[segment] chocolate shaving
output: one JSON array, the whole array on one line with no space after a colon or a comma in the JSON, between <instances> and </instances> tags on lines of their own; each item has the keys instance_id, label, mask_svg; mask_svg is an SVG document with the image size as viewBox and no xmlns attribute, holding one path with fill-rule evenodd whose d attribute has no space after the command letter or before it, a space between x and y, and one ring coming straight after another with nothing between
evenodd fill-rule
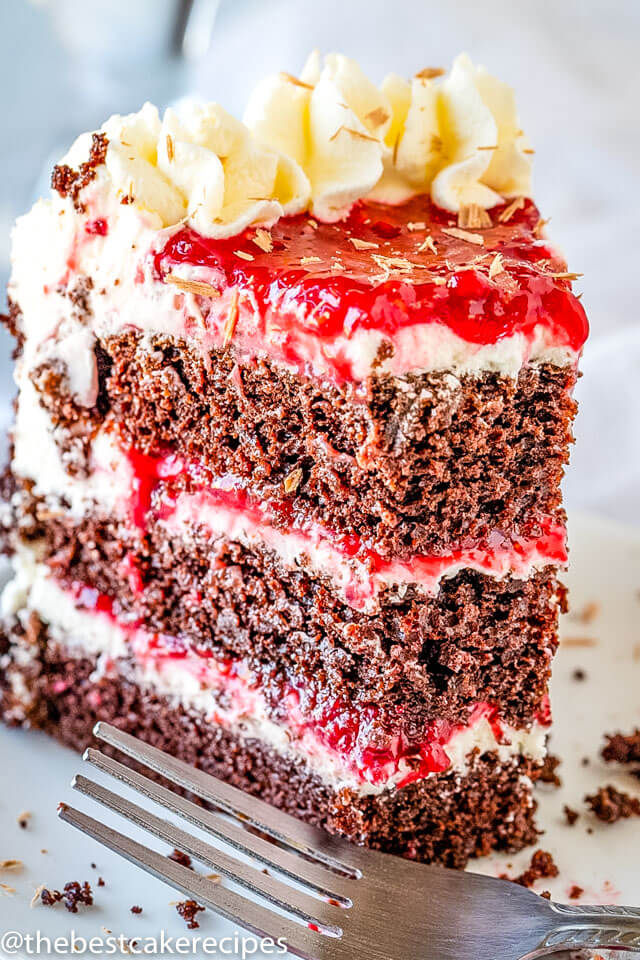
<instances>
[{"instance_id":1,"label":"chocolate shaving","mask_svg":"<svg viewBox=\"0 0 640 960\"><path fill-rule=\"evenodd\" d=\"M426 67L420 71L415 74L415 77L419 79L428 79L426 80L434 79L443 75L445 72L444 68L436 67Z\"/></svg>"},{"instance_id":2,"label":"chocolate shaving","mask_svg":"<svg viewBox=\"0 0 640 960\"><path fill-rule=\"evenodd\" d=\"M498 221L501 223L505 223L509 221L518 210L522 209L525 205L525 198L521 196L514 199L498 216Z\"/></svg>"},{"instance_id":3,"label":"chocolate shaving","mask_svg":"<svg viewBox=\"0 0 640 960\"><path fill-rule=\"evenodd\" d=\"M448 228L442 228L442 233L469 243L477 245L484 245L484 237L480 234L473 233L456 227L452 227Z\"/></svg>"},{"instance_id":4,"label":"chocolate shaving","mask_svg":"<svg viewBox=\"0 0 640 960\"><path fill-rule=\"evenodd\" d=\"M458 219L457 223L459 228L484 229L492 227L492 221L490 216L486 210L477 204L472 203L461 205L458 215Z\"/></svg>"},{"instance_id":5,"label":"chocolate shaving","mask_svg":"<svg viewBox=\"0 0 640 960\"><path fill-rule=\"evenodd\" d=\"M349 242L353 245L356 250L364 250L375 249L379 248L379 244L375 242L363 240L359 238L355 237L349 237Z\"/></svg>"},{"instance_id":6,"label":"chocolate shaving","mask_svg":"<svg viewBox=\"0 0 640 960\"><path fill-rule=\"evenodd\" d=\"M238 305L239 297L238 290L234 289L232 293L228 316L225 322L223 334L223 347L227 348L233 338L238 320L239 310Z\"/></svg>"},{"instance_id":7,"label":"chocolate shaving","mask_svg":"<svg viewBox=\"0 0 640 960\"><path fill-rule=\"evenodd\" d=\"M220 292L210 284L203 281L190 280L170 273L165 276L165 282L171 283L182 291L204 297L212 298L220 296Z\"/></svg>"},{"instance_id":8,"label":"chocolate shaving","mask_svg":"<svg viewBox=\"0 0 640 960\"><path fill-rule=\"evenodd\" d=\"M308 90L313 90L314 86L303 81L291 74L282 70L279 74L281 78L294 85Z\"/></svg>"},{"instance_id":9,"label":"chocolate shaving","mask_svg":"<svg viewBox=\"0 0 640 960\"><path fill-rule=\"evenodd\" d=\"M563 784L556 772L561 763L560 757L549 753L546 756L539 775L540 782L552 785L559 788Z\"/></svg>"},{"instance_id":10,"label":"chocolate shaving","mask_svg":"<svg viewBox=\"0 0 640 960\"><path fill-rule=\"evenodd\" d=\"M491 263L489 269L489 278L492 279L496 276L504 272L504 268L503 264L502 255L498 253L496 254Z\"/></svg>"},{"instance_id":11,"label":"chocolate shaving","mask_svg":"<svg viewBox=\"0 0 640 960\"><path fill-rule=\"evenodd\" d=\"M342 125L329 137L330 141L335 140L342 132L347 133L357 139L360 139L377 143L379 142L378 138L361 131Z\"/></svg>"}]
</instances>

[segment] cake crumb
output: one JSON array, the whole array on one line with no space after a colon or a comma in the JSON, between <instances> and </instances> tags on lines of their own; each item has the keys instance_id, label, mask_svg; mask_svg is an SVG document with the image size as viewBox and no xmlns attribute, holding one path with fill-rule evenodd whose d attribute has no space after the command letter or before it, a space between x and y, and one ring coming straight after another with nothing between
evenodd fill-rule
<instances>
[{"instance_id":1,"label":"cake crumb","mask_svg":"<svg viewBox=\"0 0 640 960\"><path fill-rule=\"evenodd\" d=\"M103 887L105 886L105 882L101 875L100 877L99 875L97 882L97 886L99 887Z\"/></svg>"},{"instance_id":2,"label":"cake crumb","mask_svg":"<svg viewBox=\"0 0 640 960\"><path fill-rule=\"evenodd\" d=\"M169 854L167 858L189 869L193 869L191 857L187 854L175 848L174 849L171 854Z\"/></svg>"},{"instance_id":3,"label":"cake crumb","mask_svg":"<svg viewBox=\"0 0 640 960\"><path fill-rule=\"evenodd\" d=\"M177 911L181 918L185 920L188 929L199 929L199 923L195 918L199 912L203 912L205 908L192 899L187 900L178 902L175 905Z\"/></svg>"},{"instance_id":4,"label":"cake crumb","mask_svg":"<svg viewBox=\"0 0 640 960\"><path fill-rule=\"evenodd\" d=\"M51 890L45 886L38 887L31 902L32 907L38 902L45 906L54 906L58 903L62 902L68 911L77 914L79 905L91 906L94 902L91 888L88 882L81 883L76 881L66 883L62 892L58 890Z\"/></svg>"},{"instance_id":5,"label":"cake crumb","mask_svg":"<svg viewBox=\"0 0 640 960\"><path fill-rule=\"evenodd\" d=\"M28 811L24 811L18 816L17 821L21 829L26 829L29 823L32 818L32 813Z\"/></svg>"},{"instance_id":6,"label":"cake crumb","mask_svg":"<svg viewBox=\"0 0 640 960\"><path fill-rule=\"evenodd\" d=\"M220 296L219 290L210 284L203 281L190 280L171 273L165 276L165 281L175 286L183 292L210 298L216 298Z\"/></svg>"},{"instance_id":7,"label":"cake crumb","mask_svg":"<svg viewBox=\"0 0 640 960\"><path fill-rule=\"evenodd\" d=\"M11 871L16 871L21 870L23 866L23 862L20 860L11 858L0 861L0 870Z\"/></svg>"},{"instance_id":8,"label":"cake crumb","mask_svg":"<svg viewBox=\"0 0 640 960\"><path fill-rule=\"evenodd\" d=\"M554 861L551 853L539 849L532 855L530 867L519 876L513 879L513 882L530 889L538 879L550 879L558 876L559 871Z\"/></svg>"},{"instance_id":9,"label":"cake crumb","mask_svg":"<svg viewBox=\"0 0 640 960\"><path fill-rule=\"evenodd\" d=\"M584 893L584 888L583 888L575 884L570 888L568 896L570 900L579 900Z\"/></svg>"},{"instance_id":10,"label":"cake crumb","mask_svg":"<svg viewBox=\"0 0 640 960\"><path fill-rule=\"evenodd\" d=\"M539 775L539 781L543 783L549 784L555 787L562 787L562 782L556 771L562 762L558 756L550 753L545 756L542 768Z\"/></svg>"},{"instance_id":11,"label":"cake crumb","mask_svg":"<svg viewBox=\"0 0 640 960\"><path fill-rule=\"evenodd\" d=\"M548 900L551 900L551 895L550 891L546 890L540 893L541 898Z\"/></svg>"},{"instance_id":12,"label":"cake crumb","mask_svg":"<svg viewBox=\"0 0 640 960\"><path fill-rule=\"evenodd\" d=\"M239 315L239 295L236 287L232 293L229 307L229 311L225 322L223 334L223 348L227 348L233 338Z\"/></svg>"},{"instance_id":13,"label":"cake crumb","mask_svg":"<svg viewBox=\"0 0 640 960\"><path fill-rule=\"evenodd\" d=\"M611 824L615 823L622 819L627 819L633 817L640 817L640 800L616 789L612 784L600 788L596 794L586 796L585 801L591 808L596 817L603 822Z\"/></svg>"},{"instance_id":14,"label":"cake crumb","mask_svg":"<svg viewBox=\"0 0 640 960\"><path fill-rule=\"evenodd\" d=\"M13 895L16 893L16 889L9 885L4 883L0 883L0 890L2 890L5 895Z\"/></svg>"},{"instance_id":15,"label":"cake crumb","mask_svg":"<svg viewBox=\"0 0 640 960\"><path fill-rule=\"evenodd\" d=\"M568 806L569 805L564 805L563 810L568 826L573 826L579 818L580 814L576 811Z\"/></svg>"},{"instance_id":16,"label":"cake crumb","mask_svg":"<svg viewBox=\"0 0 640 960\"><path fill-rule=\"evenodd\" d=\"M130 908L130 912L133 914L139 915L143 912L143 908L138 905L134 905Z\"/></svg>"},{"instance_id":17,"label":"cake crumb","mask_svg":"<svg viewBox=\"0 0 640 960\"><path fill-rule=\"evenodd\" d=\"M429 234L420 245L417 249L418 254L428 249L435 255L438 253L437 248L433 239Z\"/></svg>"},{"instance_id":18,"label":"cake crumb","mask_svg":"<svg viewBox=\"0 0 640 960\"><path fill-rule=\"evenodd\" d=\"M415 74L415 77L419 79L434 79L444 75L446 71L444 68L438 67L426 67Z\"/></svg>"},{"instance_id":19,"label":"cake crumb","mask_svg":"<svg viewBox=\"0 0 640 960\"><path fill-rule=\"evenodd\" d=\"M640 762L640 729L636 728L633 733L627 735L620 733L610 734L606 734L607 743L601 752L602 758L607 762L616 762L624 764L635 762Z\"/></svg>"},{"instance_id":20,"label":"cake crumb","mask_svg":"<svg viewBox=\"0 0 640 960\"><path fill-rule=\"evenodd\" d=\"M583 682L586 680L587 676L586 672L581 668L576 668L573 672L572 677L574 681L579 682Z\"/></svg>"}]
</instances>

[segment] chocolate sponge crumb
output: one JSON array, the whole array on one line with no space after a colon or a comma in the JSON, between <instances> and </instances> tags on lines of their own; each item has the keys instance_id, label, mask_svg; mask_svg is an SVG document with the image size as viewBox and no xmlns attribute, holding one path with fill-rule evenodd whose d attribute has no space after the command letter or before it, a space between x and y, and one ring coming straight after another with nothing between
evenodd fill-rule
<instances>
[{"instance_id":1,"label":"chocolate sponge crumb","mask_svg":"<svg viewBox=\"0 0 640 960\"><path fill-rule=\"evenodd\" d=\"M64 885L63 892L43 888L40 893L40 900L43 905L48 906L53 906L62 901L67 910L72 913L77 913L79 904L89 906L94 904L93 896L91 888L87 881L81 884L77 880Z\"/></svg>"},{"instance_id":2,"label":"chocolate sponge crumb","mask_svg":"<svg viewBox=\"0 0 640 960\"><path fill-rule=\"evenodd\" d=\"M591 808L594 814L602 821L611 824L623 819L627 819L631 817L640 817L640 800L616 789L611 784L600 788L596 794L586 796L585 801Z\"/></svg>"},{"instance_id":3,"label":"chocolate sponge crumb","mask_svg":"<svg viewBox=\"0 0 640 960\"><path fill-rule=\"evenodd\" d=\"M636 729L632 734L626 735L619 733L611 735L606 735L608 741L606 745L602 750L601 755L606 762L617 762L625 764L640 761L640 729Z\"/></svg>"},{"instance_id":4,"label":"chocolate sponge crumb","mask_svg":"<svg viewBox=\"0 0 640 960\"><path fill-rule=\"evenodd\" d=\"M562 761L558 756L551 754L547 754L544 761L542 769L539 776L539 781L545 783L558 787L562 786L562 782L556 772Z\"/></svg>"},{"instance_id":5,"label":"chocolate sponge crumb","mask_svg":"<svg viewBox=\"0 0 640 960\"><path fill-rule=\"evenodd\" d=\"M535 851L532 857L530 867L519 876L513 879L513 882L518 884L527 888L531 888L538 879L548 879L558 877L559 871L551 853L540 849Z\"/></svg>"},{"instance_id":6,"label":"chocolate sponge crumb","mask_svg":"<svg viewBox=\"0 0 640 960\"><path fill-rule=\"evenodd\" d=\"M203 912L205 908L201 906L193 899L186 900L176 903L176 909L178 913L187 924L188 929L195 929L199 928L199 922L195 919L198 912Z\"/></svg>"}]
</instances>

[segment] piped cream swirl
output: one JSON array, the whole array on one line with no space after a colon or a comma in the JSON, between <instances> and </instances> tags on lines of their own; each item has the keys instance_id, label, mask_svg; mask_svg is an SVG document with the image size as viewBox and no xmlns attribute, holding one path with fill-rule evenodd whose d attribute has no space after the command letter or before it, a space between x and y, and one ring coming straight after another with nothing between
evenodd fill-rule
<instances>
[{"instance_id":1,"label":"piped cream swirl","mask_svg":"<svg viewBox=\"0 0 640 960\"><path fill-rule=\"evenodd\" d=\"M423 70L409 82L390 74L378 89L363 73L354 60L332 53L322 62L316 52L308 60L299 80L285 73L268 77L255 88L245 112L245 122L259 140L291 157L304 169L311 185L311 210L320 220L341 219L355 200L368 195L383 202L398 203L417 193L429 193L439 206L452 211L472 203L488 209L508 197L530 193L530 160L528 143L519 127L513 91L463 54L456 59L449 74L440 78L439 71Z\"/></svg>"},{"instance_id":2,"label":"piped cream swirl","mask_svg":"<svg viewBox=\"0 0 640 960\"><path fill-rule=\"evenodd\" d=\"M156 108L148 103L136 114L112 116L101 128L108 138L105 165L97 177L113 198L144 212L160 228L186 221L203 235L222 238L235 235L251 224L271 224L282 216L309 210L319 219L333 221L345 216L355 201L366 196L386 203L399 203L418 193L429 193L436 204L453 212L470 203L488 209L508 197L530 193L530 163L528 144L519 127L513 91L461 54L446 77L433 70L422 71L409 82L391 74L377 87L353 60L333 53L323 59L314 52L298 78L283 73L267 77L253 90L242 124L216 104L199 104L189 100L159 116ZM78 167L88 156L91 134L83 134L63 162Z\"/></svg>"}]
</instances>

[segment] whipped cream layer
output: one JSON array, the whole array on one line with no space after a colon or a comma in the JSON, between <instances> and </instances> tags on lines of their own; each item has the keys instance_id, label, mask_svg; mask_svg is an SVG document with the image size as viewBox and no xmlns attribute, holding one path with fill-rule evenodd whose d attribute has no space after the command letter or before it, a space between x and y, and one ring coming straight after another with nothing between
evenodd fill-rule
<instances>
[{"instance_id":1,"label":"whipped cream layer","mask_svg":"<svg viewBox=\"0 0 640 960\"><path fill-rule=\"evenodd\" d=\"M168 536L186 540L203 535L210 543L213 564L217 546L232 540L251 550L265 550L286 570L308 569L314 576L324 577L341 600L356 609L375 615L381 596L389 591L401 598L411 585L427 596L436 594L441 580L467 568L498 579L509 577L525 579L547 566L563 566L567 560L565 526L548 518L541 518L534 536L515 535L510 538L496 531L487 541L463 544L446 554L386 560L355 537L338 536L315 522L282 524L287 504L254 501L231 475L217 479L203 478L199 464L187 462L176 456L153 457L120 448L113 433L101 430L93 439L88 477L69 474L62 464L49 415L39 404L34 386L26 380L20 395L14 432L13 472L33 481L33 493L46 499L54 510L64 501L71 515L79 519L94 512L117 519L135 541L152 521L165 529Z\"/></svg>"},{"instance_id":2,"label":"whipped cream layer","mask_svg":"<svg viewBox=\"0 0 640 960\"><path fill-rule=\"evenodd\" d=\"M109 608L108 599L78 585L73 593L57 584L26 550L16 562L16 575L4 591L2 602L3 617L25 619L34 611L48 625L49 637L72 656L98 658L94 678L97 684L102 676L122 677L202 717L202 722L215 724L243 739L256 739L291 760L302 762L334 790L347 788L361 794L374 794L446 771L464 775L471 752L496 752L503 764L523 754L539 762L544 758L547 724L542 719L526 730L513 728L501 721L489 704L477 704L471 708L467 725L434 721L424 742L408 743L401 732L391 732L385 745L368 742L368 732L376 707L354 709L343 703L319 712L308 708L304 690L287 686L276 711L268 701L244 661L218 661L190 650L174 638L149 633L137 625L118 622ZM95 705L99 715L99 685Z\"/></svg>"}]
</instances>

